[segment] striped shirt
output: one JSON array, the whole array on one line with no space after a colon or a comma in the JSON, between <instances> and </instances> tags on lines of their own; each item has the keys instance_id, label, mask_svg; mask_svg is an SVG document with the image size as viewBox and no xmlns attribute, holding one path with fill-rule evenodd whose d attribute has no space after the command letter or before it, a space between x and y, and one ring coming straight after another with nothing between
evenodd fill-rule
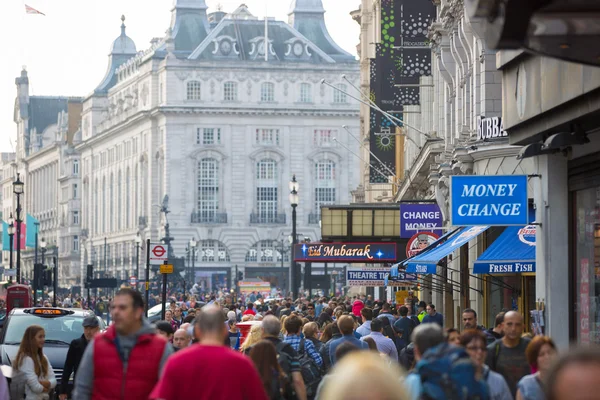
<instances>
[{"instance_id":1,"label":"striped shirt","mask_svg":"<svg viewBox=\"0 0 600 400\"><path fill-rule=\"evenodd\" d=\"M367 337L371 338L375 341L377 348L378 352L388 355L392 360L398 361L398 352L396 347L393 341L385 336L379 332L373 332L369 335L365 336L361 338L362 342Z\"/></svg>"}]
</instances>

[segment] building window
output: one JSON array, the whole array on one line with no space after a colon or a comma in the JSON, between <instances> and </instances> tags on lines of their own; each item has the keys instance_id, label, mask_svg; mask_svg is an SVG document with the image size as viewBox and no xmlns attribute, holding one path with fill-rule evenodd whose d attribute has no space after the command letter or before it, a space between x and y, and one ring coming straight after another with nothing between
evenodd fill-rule
<instances>
[{"instance_id":1,"label":"building window","mask_svg":"<svg viewBox=\"0 0 600 400\"><path fill-rule=\"evenodd\" d=\"M238 90L237 83L235 82L225 82L223 88L223 100L226 101L237 101L238 99Z\"/></svg>"},{"instance_id":2,"label":"building window","mask_svg":"<svg viewBox=\"0 0 600 400\"><path fill-rule=\"evenodd\" d=\"M200 160L198 167L198 190L197 211L199 215L200 221L209 221L213 220L219 208L219 181L218 177L219 171L219 165L218 160L207 158Z\"/></svg>"},{"instance_id":3,"label":"building window","mask_svg":"<svg viewBox=\"0 0 600 400\"><path fill-rule=\"evenodd\" d=\"M123 215L122 214L122 178L121 171L118 172L117 193L117 230L121 230L122 228Z\"/></svg>"},{"instance_id":4,"label":"building window","mask_svg":"<svg viewBox=\"0 0 600 400\"><path fill-rule=\"evenodd\" d=\"M201 253L200 258L202 262L229 262L230 258L226 246L222 243L218 241L214 240L203 240L200 244Z\"/></svg>"},{"instance_id":5,"label":"building window","mask_svg":"<svg viewBox=\"0 0 600 400\"><path fill-rule=\"evenodd\" d=\"M266 82L261 85L261 102L274 102L274 95L275 87L274 83Z\"/></svg>"},{"instance_id":6,"label":"building window","mask_svg":"<svg viewBox=\"0 0 600 400\"><path fill-rule=\"evenodd\" d=\"M274 145L279 146L280 142L280 134L279 129L256 129L256 143L260 145Z\"/></svg>"},{"instance_id":7,"label":"building window","mask_svg":"<svg viewBox=\"0 0 600 400\"><path fill-rule=\"evenodd\" d=\"M258 220L261 223L272 223L276 221L277 211L277 205L278 201L277 194L277 187L258 187L257 190L257 198Z\"/></svg>"},{"instance_id":8,"label":"building window","mask_svg":"<svg viewBox=\"0 0 600 400\"><path fill-rule=\"evenodd\" d=\"M221 140L221 132L220 128L197 128L197 144L208 145L220 144Z\"/></svg>"},{"instance_id":9,"label":"building window","mask_svg":"<svg viewBox=\"0 0 600 400\"><path fill-rule=\"evenodd\" d=\"M335 175L336 166L333 161L325 160L327 161L321 161L315 164L315 189L314 208L314 212L316 215L320 215L321 206L326 205L335 204L336 200L336 192L335 185L336 173Z\"/></svg>"},{"instance_id":10,"label":"building window","mask_svg":"<svg viewBox=\"0 0 600 400\"><path fill-rule=\"evenodd\" d=\"M111 233L114 229L114 176L112 173L110 177L109 190L109 204L108 213L103 215L105 216L104 217L109 219L108 228Z\"/></svg>"},{"instance_id":11,"label":"building window","mask_svg":"<svg viewBox=\"0 0 600 400\"><path fill-rule=\"evenodd\" d=\"M74 237L73 235L73 252L79 253L79 238L76 234Z\"/></svg>"},{"instance_id":12,"label":"building window","mask_svg":"<svg viewBox=\"0 0 600 400\"><path fill-rule=\"evenodd\" d=\"M201 100L201 82L197 81L191 81L187 83L187 100Z\"/></svg>"},{"instance_id":13,"label":"building window","mask_svg":"<svg viewBox=\"0 0 600 400\"><path fill-rule=\"evenodd\" d=\"M76 160L73 160L72 170L73 175L79 175L79 160L75 159Z\"/></svg>"},{"instance_id":14,"label":"building window","mask_svg":"<svg viewBox=\"0 0 600 400\"><path fill-rule=\"evenodd\" d=\"M314 146L328 146L332 144L332 138L335 137L336 131L328 129L315 129L313 136L313 142Z\"/></svg>"},{"instance_id":15,"label":"building window","mask_svg":"<svg viewBox=\"0 0 600 400\"><path fill-rule=\"evenodd\" d=\"M347 91L347 86L344 84L337 84L335 90L334 88L333 102L336 103L347 103L347 97L346 93L342 93L342 91L345 92Z\"/></svg>"},{"instance_id":16,"label":"building window","mask_svg":"<svg viewBox=\"0 0 600 400\"><path fill-rule=\"evenodd\" d=\"M73 211L72 216L73 217L72 220L73 225L79 225L80 221L79 215L79 211Z\"/></svg>"},{"instance_id":17,"label":"building window","mask_svg":"<svg viewBox=\"0 0 600 400\"><path fill-rule=\"evenodd\" d=\"M77 199L78 197L78 184L74 184L73 183L72 188L73 199Z\"/></svg>"},{"instance_id":18,"label":"building window","mask_svg":"<svg viewBox=\"0 0 600 400\"><path fill-rule=\"evenodd\" d=\"M246 254L245 261L248 262L275 262L279 263L283 260L285 262L289 262L289 250L286 249L287 246L282 247L281 241L267 240L261 240L253 245Z\"/></svg>"},{"instance_id":19,"label":"building window","mask_svg":"<svg viewBox=\"0 0 600 400\"><path fill-rule=\"evenodd\" d=\"M308 83L302 83L300 86L300 102L303 103L312 103L312 85Z\"/></svg>"},{"instance_id":20,"label":"building window","mask_svg":"<svg viewBox=\"0 0 600 400\"><path fill-rule=\"evenodd\" d=\"M257 165L257 179L260 181L276 181L277 177L277 163L273 160L261 160Z\"/></svg>"},{"instance_id":21,"label":"building window","mask_svg":"<svg viewBox=\"0 0 600 400\"><path fill-rule=\"evenodd\" d=\"M131 224L131 217L130 200L130 196L126 195L125 198L125 214L126 212L125 220L125 224L126 228L130 228ZM129 167L127 168L126 177L126 187L125 185L126 190L130 190L131 186L130 187L131 182L130 171ZM133 187L132 190L137 191L137 188Z\"/></svg>"}]
</instances>

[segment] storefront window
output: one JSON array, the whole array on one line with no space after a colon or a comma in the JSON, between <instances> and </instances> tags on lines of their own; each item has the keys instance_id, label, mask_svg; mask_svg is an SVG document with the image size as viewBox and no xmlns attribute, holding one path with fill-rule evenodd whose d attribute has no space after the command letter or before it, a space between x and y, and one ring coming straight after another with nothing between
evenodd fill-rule
<instances>
[{"instance_id":1,"label":"storefront window","mask_svg":"<svg viewBox=\"0 0 600 400\"><path fill-rule=\"evenodd\" d=\"M576 333L578 342L582 344L600 344L600 217L599 213L600 207L600 188L595 188L575 192L575 235L576 239L575 264L574 272L575 276Z\"/></svg>"},{"instance_id":2,"label":"storefront window","mask_svg":"<svg viewBox=\"0 0 600 400\"><path fill-rule=\"evenodd\" d=\"M487 327L495 327L495 318L497 314L503 311L518 310L518 293L521 287L521 275L489 276L488 277L488 311Z\"/></svg>"}]
</instances>

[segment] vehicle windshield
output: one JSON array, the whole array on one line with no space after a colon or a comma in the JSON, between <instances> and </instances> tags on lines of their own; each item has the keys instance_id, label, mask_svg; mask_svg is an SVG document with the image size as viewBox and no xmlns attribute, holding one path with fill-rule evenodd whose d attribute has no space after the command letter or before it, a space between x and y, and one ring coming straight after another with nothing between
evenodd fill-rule
<instances>
[{"instance_id":1,"label":"vehicle windshield","mask_svg":"<svg viewBox=\"0 0 600 400\"><path fill-rule=\"evenodd\" d=\"M83 333L82 321L84 317L71 315L56 317L40 317L32 315L12 315L9 320L4 339L4 344L19 344L27 327L34 325L39 325L44 328L47 342L57 341L69 344L73 340L79 338Z\"/></svg>"}]
</instances>

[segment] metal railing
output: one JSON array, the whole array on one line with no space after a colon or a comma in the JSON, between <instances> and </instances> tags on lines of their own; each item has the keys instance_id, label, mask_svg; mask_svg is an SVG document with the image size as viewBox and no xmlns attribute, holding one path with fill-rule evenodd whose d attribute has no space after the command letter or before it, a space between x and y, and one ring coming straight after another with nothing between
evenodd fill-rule
<instances>
[{"instance_id":1,"label":"metal railing","mask_svg":"<svg viewBox=\"0 0 600 400\"><path fill-rule=\"evenodd\" d=\"M261 214L252 213L250 216L250 223L253 224L280 224L278 225L286 224L286 214Z\"/></svg>"},{"instance_id":2,"label":"metal railing","mask_svg":"<svg viewBox=\"0 0 600 400\"><path fill-rule=\"evenodd\" d=\"M310 213L308 217L308 221L309 225L315 225L319 224L320 218L321 220L321 215L319 214L314 213Z\"/></svg>"},{"instance_id":3,"label":"metal railing","mask_svg":"<svg viewBox=\"0 0 600 400\"><path fill-rule=\"evenodd\" d=\"M195 223L218 224L227 224L228 220L228 216L227 213L217 213L197 212L193 212L191 216L191 223Z\"/></svg>"}]
</instances>

